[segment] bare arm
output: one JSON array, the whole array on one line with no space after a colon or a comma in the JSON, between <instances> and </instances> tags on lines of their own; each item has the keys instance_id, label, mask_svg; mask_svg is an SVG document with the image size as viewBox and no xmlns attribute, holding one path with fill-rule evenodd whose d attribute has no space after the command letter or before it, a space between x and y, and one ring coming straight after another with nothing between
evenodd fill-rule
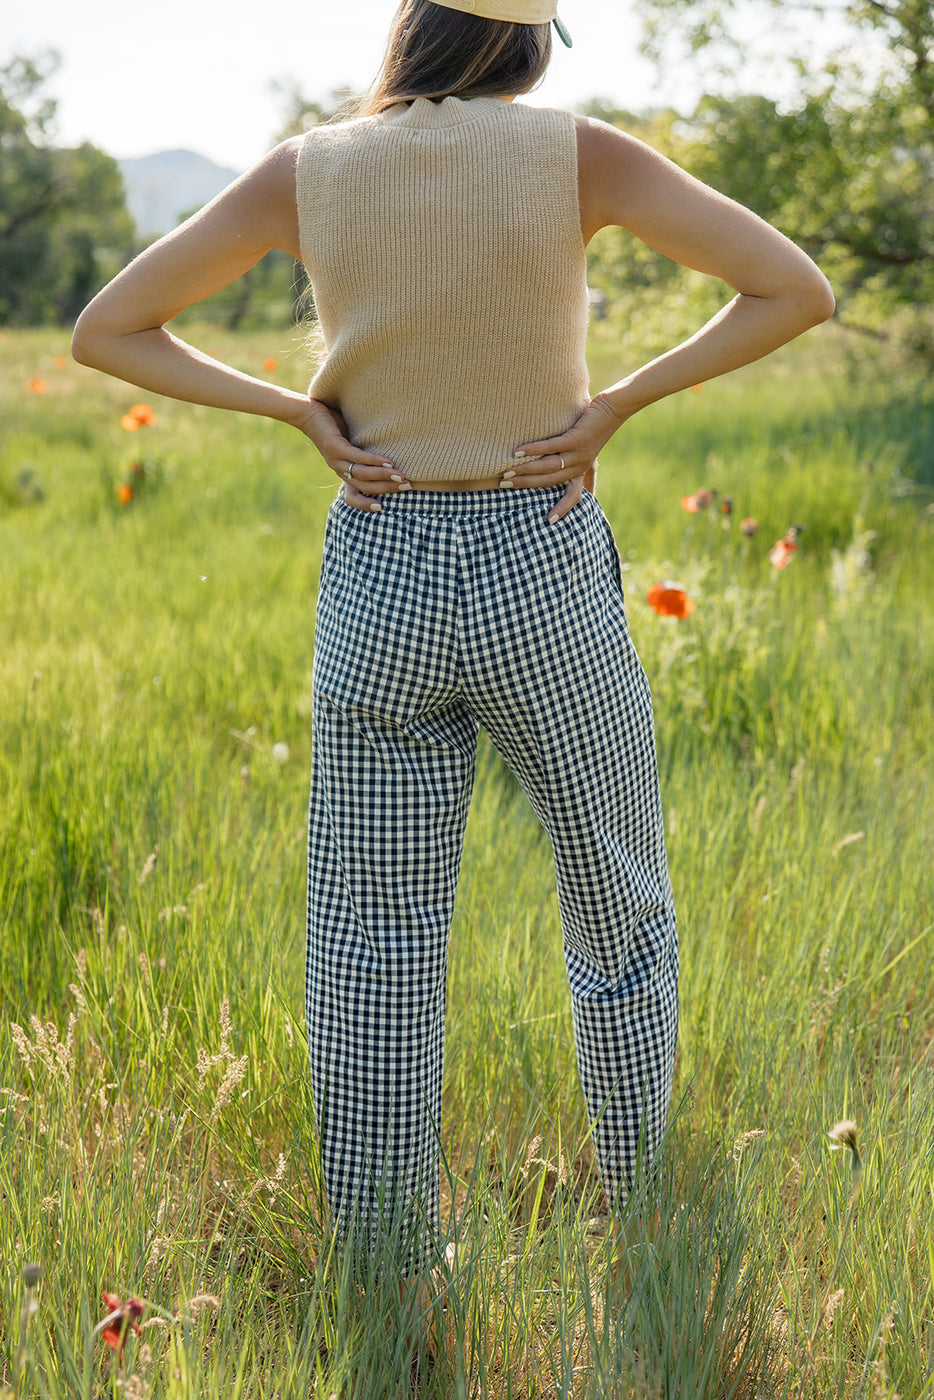
<instances>
[{"instance_id":1,"label":"bare arm","mask_svg":"<svg viewBox=\"0 0 934 1400\"><path fill-rule=\"evenodd\" d=\"M597 452L622 423L640 409L666 396L760 358L832 314L834 302L828 282L808 256L752 212L710 189L643 143L601 122L578 118L579 181L582 229L586 241L601 227L614 224L625 228L651 247L683 265L721 279L734 288L738 295L695 335L598 394L569 432L549 440L524 444L520 451L539 460L518 465L513 479L517 485L542 485L582 478L592 468ZM567 509L579 498L579 485Z\"/></svg>"},{"instance_id":2,"label":"bare arm","mask_svg":"<svg viewBox=\"0 0 934 1400\"><path fill-rule=\"evenodd\" d=\"M347 441L339 418L326 407L303 394L254 378L206 355L171 334L164 326L182 309L213 294L242 275L274 247L300 258L294 176L300 138L284 142L188 221L142 253L94 298L76 323L72 346L75 359L149 391L208 406L262 415L291 424L315 442L330 467L343 476L347 463L366 464L365 478L378 489L390 489L391 474L380 456L360 451Z\"/></svg>"}]
</instances>

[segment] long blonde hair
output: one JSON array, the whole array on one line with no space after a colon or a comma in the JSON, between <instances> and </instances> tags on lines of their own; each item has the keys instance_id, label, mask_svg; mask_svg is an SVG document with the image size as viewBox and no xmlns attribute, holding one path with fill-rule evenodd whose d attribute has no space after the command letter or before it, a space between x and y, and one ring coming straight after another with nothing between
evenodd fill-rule
<instances>
[{"instance_id":1,"label":"long blonde hair","mask_svg":"<svg viewBox=\"0 0 934 1400\"><path fill-rule=\"evenodd\" d=\"M390 31L380 71L370 90L354 104L349 116L372 116L394 105L422 96L436 101L450 95L465 98L481 96L506 97L531 91L543 80L551 55L551 24L525 24L489 19L423 0L402 0Z\"/></svg>"}]
</instances>

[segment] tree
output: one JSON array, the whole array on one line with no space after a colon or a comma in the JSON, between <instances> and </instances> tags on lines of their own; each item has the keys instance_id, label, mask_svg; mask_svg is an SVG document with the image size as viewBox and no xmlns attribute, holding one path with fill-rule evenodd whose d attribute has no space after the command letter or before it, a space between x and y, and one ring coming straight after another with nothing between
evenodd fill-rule
<instances>
[{"instance_id":1,"label":"tree","mask_svg":"<svg viewBox=\"0 0 934 1400\"><path fill-rule=\"evenodd\" d=\"M57 149L49 143L49 132L56 104L41 93L57 64L56 55L48 53L35 58L16 57L0 71L0 324L35 324L71 321L99 287L123 265L132 249L135 228L126 209L122 179L117 163L89 143L74 149Z\"/></svg>"},{"instance_id":2,"label":"tree","mask_svg":"<svg viewBox=\"0 0 934 1400\"><path fill-rule=\"evenodd\" d=\"M808 250L827 272L838 296L839 321L900 343L934 359L934 13L928 0L847 0L836 14L846 19L852 33L874 36L879 57L872 82L846 54L811 67L806 55L795 58L799 79L797 94L781 103L757 94L707 95L690 115L656 114L647 138L700 178L755 210ZM680 42L725 85L724 56L735 52L739 40L730 28L738 0L644 0L649 51L661 58L667 44ZM763 0L760 13L790 11L816 18L830 11L816 0L803 6L793 0ZM630 253L615 264L617 289L638 271ZM612 257L597 247L595 277L613 277ZM654 278L684 292L690 277L653 272ZM742 44L751 45L746 23Z\"/></svg>"}]
</instances>

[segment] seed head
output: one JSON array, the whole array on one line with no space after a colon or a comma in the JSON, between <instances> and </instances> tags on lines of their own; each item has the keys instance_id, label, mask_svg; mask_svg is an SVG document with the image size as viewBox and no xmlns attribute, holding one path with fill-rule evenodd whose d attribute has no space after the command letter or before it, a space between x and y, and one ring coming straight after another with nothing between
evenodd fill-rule
<instances>
[{"instance_id":1,"label":"seed head","mask_svg":"<svg viewBox=\"0 0 934 1400\"><path fill-rule=\"evenodd\" d=\"M854 1205L858 1198L863 1170L863 1164L857 1147L856 1124L850 1120L842 1120L834 1125L829 1132L832 1149L846 1149L850 1152L851 1175L851 1198Z\"/></svg>"},{"instance_id":2,"label":"seed head","mask_svg":"<svg viewBox=\"0 0 934 1400\"><path fill-rule=\"evenodd\" d=\"M845 1147L857 1155L856 1123L850 1120L840 1120L828 1131L834 1147Z\"/></svg>"}]
</instances>

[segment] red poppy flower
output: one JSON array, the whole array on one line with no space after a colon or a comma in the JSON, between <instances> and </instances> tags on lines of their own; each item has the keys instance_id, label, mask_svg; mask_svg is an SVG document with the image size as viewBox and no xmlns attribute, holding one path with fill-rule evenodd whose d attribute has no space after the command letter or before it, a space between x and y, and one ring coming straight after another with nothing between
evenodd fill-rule
<instances>
[{"instance_id":1,"label":"red poppy flower","mask_svg":"<svg viewBox=\"0 0 934 1400\"><path fill-rule=\"evenodd\" d=\"M272 372L276 370L278 366L278 360L274 357L269 356L263 362L263 369L268 372Z\"/></svg>"},{"instance_id":2,"label":"red poppy flower","mask_svg":"<svg viewBox=\"0 0 934 1400\"><path fill-rule=\"evenodd\" d=\"M117 495L119 503L123 505L127 505L131 503L134 497L134 492L132 486L128 483L120 483L117 489Z\"/></svg>"},{"instance_id":3,"label":"red poppy flower","mask_svg":"<svg viewBox=\"0 0 934 1400\"><path fill-rule=\"evenodd\" d=\"M48 384L45 379L38 377L30 378L27 385L29 393L39 395L46 393L48 389Z\"/></svg>"},{"instance_id":4,"label":"red poppy flower","mask_svg":"<svg viewBox=\"0 0 934 1400\"><path fill-rule=\"evenodd\" d=\"M720 509L723 514L728 515L732 513L733 499L731 495L726 495L721 499Z\"/></svg>"},{"instance_id":5,"label":"red poppy flower","mask_svg":"<svg viewBox=\"0 0 934 1400\"><path fill-rule=\"evenodd\" d=\"M111 1316L107 1326L103 1328L101 1336L122 1358L127 1333L131 1330L137 1335L142 1334L137 1319L142 1317L144 1309L142 1301L137 1298L131 1298L125 1302L116 1295L104 1291L103 1301Z\"/></svg>"},{"instance_id":6,"label":"red poppy flower","mask_svg":"<svg viewBox=\"0 0 934 1400\"><path fill-rule=\"evenodd\" d=\"M646 597L650 607L660 615L687 618L694 610L695 604L680 584L668 581L654 584L648 589Z\"/></svg>"},{"instance_id":7,"label":"red poppy flower","mask_svg":"<svg viewBox=\"0 0 934 1400\"><path fill-rule=\"evenodd\" d=\"M742 533L750 538L758 532L758 522L755 518L747 517L741 521L740 528Z\"/></svg>"}]
</instances>

